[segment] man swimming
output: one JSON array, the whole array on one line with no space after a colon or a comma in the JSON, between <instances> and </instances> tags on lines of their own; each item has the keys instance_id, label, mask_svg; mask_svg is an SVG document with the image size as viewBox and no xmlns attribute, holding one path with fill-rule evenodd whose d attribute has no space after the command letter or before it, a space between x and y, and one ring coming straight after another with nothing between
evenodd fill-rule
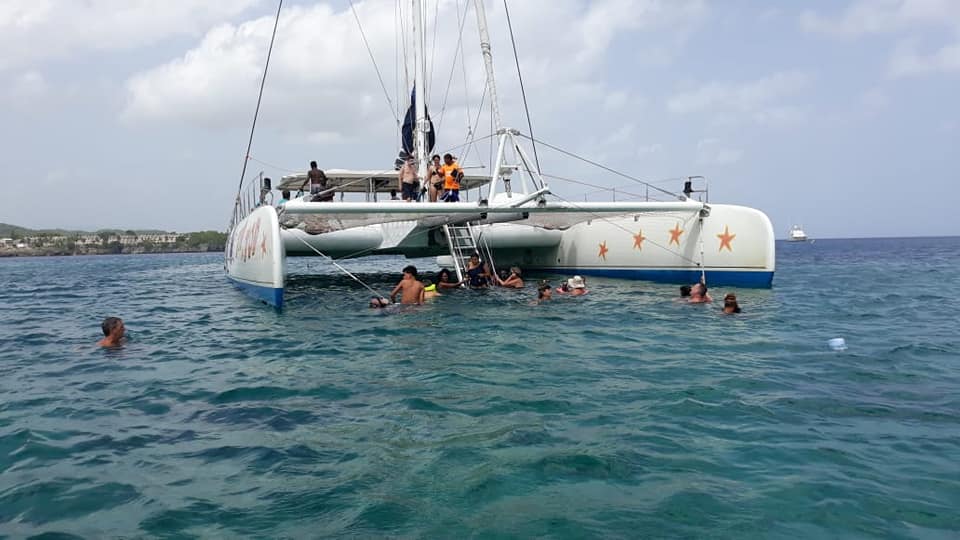
<instances>
[{"instance_id":1,"label":"man swimming","mask_svg":"<svg viewBox=\"0 0 960 540\"><path fill-rule=\"evenodd\" d=\"M403 277L391 293L390 298L391 302L395 302L396 295L401 293L401 304L422 304L424 300L424 287L422 283L417 280L417 269L414 265L409 265L403 269Z\"/></svg>"},{"instance_id":2,"label":"man swimming","mask_svg":"<svg viewBox=\"0 0 960 540\"><path fill-rule=\"evenodd\" d=\"M688 301L690 303L705 303L712 302L712 299L707 292L707 286L703 283L697 283L691 287L690 297Z\"/></svg>"},{"instance_id":3,"label":"man swimming","mask_svg":"<svg viewBox=\"0 0 960 540\"><path fill-rule=\"evenodd\" d=\"M98 345L102 347L116 347L121 345L124 339L125 326L122 320L116 317L107 317L102 323L101 328L105 337L98 342Z\"/></svg>"}]
</instances>

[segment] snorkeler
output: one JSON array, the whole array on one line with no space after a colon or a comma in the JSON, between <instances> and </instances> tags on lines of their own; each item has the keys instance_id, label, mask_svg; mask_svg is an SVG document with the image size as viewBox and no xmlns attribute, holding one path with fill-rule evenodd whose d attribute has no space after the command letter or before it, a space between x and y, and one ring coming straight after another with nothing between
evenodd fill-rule
<instances>
[{"instance_id":1,"label":"snorkeler","mask_svg":"<svg viewBox=\"0 0 960 540\"><path fill-rule=\"evenodd\" d=\"M122 319L115 317L107 317L102 323L101 327L104 337L97 344L102 347L116 347L121 345L124 338L125 327Z\"/></svg>"}]
</instances>

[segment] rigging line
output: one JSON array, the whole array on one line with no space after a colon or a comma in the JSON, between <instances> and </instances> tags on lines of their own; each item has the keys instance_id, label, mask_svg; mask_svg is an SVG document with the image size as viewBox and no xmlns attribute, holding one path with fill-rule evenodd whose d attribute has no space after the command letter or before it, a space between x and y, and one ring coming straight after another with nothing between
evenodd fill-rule
<instances>
[{"instance_id":1,"label":"rigging line","mask_svg":"<svg viewBox=\"0 0 960 540\"><path fill-rule=\"evenodd\" d=\"M616 189L595 184L566 177L563 177L546 173L541 173L542 176L553 179L583 185L589 187L595 188L599 191L613 191ZM634 197L641 197L643 196L624 191L620 191L622 194Z\"/></svg>"},{"instance_id":2,"label":"rigging line","mask_svg":"<svg viewBox=\"0 0 960 540\"><path fill-rule=\"evenodd\" d=\"M590 211L585 211L577 204L553 193L549 194L569 204L586 213L593 215L595 219L603 221L632 235L634 234L634 232L614 222L598 213ZM702 268L703 265L691 258L687 257L678 251L673 251L672 249L647 238L644 241L648 241L655 246L665 250L675 255L688 262L698 265ZM685 223L690 220L689 219L684 221Z\"/></svg>"},{"instance_id":3,"label":"rigging line","mask_svg":"<svg viewBox=\"0 0 960 540\"><path fill-rule=\"evenodd\" d=\"M480 117L487 92L487 87L485 84L477 112L476 118L472 126L468 126L468 133L464 143L469 142L469 144L464 152L464 160L468 158L470 150L472 150L475 142L476 142L476 129L479 124ZM479 148L477 148L478 161L482 164L482 157Z\"/></svg>"},{"instance_id":4,"label":"rigging line","mask_svg":"<svg viewBox=\"0 0 960 540\"><path fill-rule=\"evenodd\" d=\"M442 155L445 153L453 153L458 150L466 147L473 142L463 142L465 143L456 146L448 147L442 151L436 153ZM484 140L492 138L498 135L494 133L492 133L478 139L474 139L473 143L474 142L481 142Z\"/></svg>"},{"instance_id":5,"label":"rigging line","mask_svg":"<svg viewBox=\"0 0 960 540\"><path fill-rule=\"evenodd\" d=\"M383 298L384 296L357 277L335 261L333 258L321 252L311 245L298 235L294 237L319 255L329 260L333 265L358 283L366 288L378 297Z\"/></svg>"},{"instance_id":6,"label":"rigging line","mask_svg":"<svg viewBox=\"0 0 960 540\"><path fill-rule=\"evenodd\" d=\"M362 40L366 48L375 69L378 79L387 101L392 115L393 115L397 124L400 125L400 121L399 118L394 111L394 105L391 99L376 61L366 37L359 17L354 6L353 0L348 0L353 14L358 26Z\"/></svg>"},{"instance_id":7,"label":"rigging line","mask_svg":"<svg viewBox=\"0 0 960 540\"><path fill-rule=\"evenodd\" d=\"M525 93L516 44L509 11L507 4L507 0L504 0L504 4L505 12L516 64L520 88L529 130L530 132L530 138L537 168L537 172L541 174L541 169L536 146L536 141L532 138L534 137L531 118L529 111L527 99Z\"/></svg>"},{"instance_id":8,"label":"rigging line","mask_svg":"<svg viewBox=\"0 0 960 540\"><path fill-rule=\"evenodd\" d=\"M699 215L700 234L699 235L700 255L701 259L699 264L701 271L701 282L706 286L705 265L704 244L703 240L704 234L704 220L702 212Z\"/></svg>"},{"instance_id":9,"label":"rigging line","mask_svg":"<svg viewBox=\"0 0 960 540\"><path fill-rule=\"evenodd\" d=\"M470 131L470 118L472 115L470 109L469 87L468 83L466 67L466 58L464 52L462 35L463 33L463 24L466 20L467 16L468 8L465 4L463 14L463 22L461 25L460 34L458 41L459 54L461 59L461 64L464 83L464 103L466 110L466 117L468 129ZM459 1L458 3L458 14L459 12Z\"/></svg>"},{"instance_id":10,"label":"rigging line","mask_svg":"<svg viewBox=\"0 0 960 540\"><path fill-rule=\"evenodd\" d=\"M434 29L429 71L429 82L427 83L424 95L424 99L428 99L428 96L432 96L433 74L435 65L436 49L437 49L436 45L438 33L439 9L440 0L436 0L435 5Z\"/></svg>"},{"instance_id":11,"label":"rigging line","mask_svg":"<svg viewBox=\"0 0 960 540\"><path fill-rule=\"evenodd\" d=\"M458 55L455 52L453 59L447 85L442 103L437 129L437 131L441 131L443 125L444 115L448 100L450 89L452 85L452 80L455 74ZM456 50L461 50L461 60L462 58L462 44L463 30L466 20L466 10L464 10L462 19L460 18L459 3L457 4L459 25L458 40Z\"/></svg>"},{"instance_id":12,"label":"rigging line","mask_svg":"<svg viewBox=\"0 0 960 540\"><path fill-rule=\"evenodd\" d=\"M260 87L257 103L248 141L248 144L238 187L238 198L239 193L242 188L251 148L257 120L262 99L267 74L280 16L283 0L279 0L275 22L271 37L270 44L268 49L267 56Z\"/></svg>"},{"instance_id":13,"label":"rigging line","mask_svg":"<svg viewBox=\"0 0 960 540\"><path fill-rule=\"evenodd\" d=\"M272 168L287 172L295 173L299 173L303 171L283 167L270 163L263 161L252 156L248 156L250 160Z\"/></svg>"},{"instance_id":14,"label":"rigging line","mask_svg":"<svg viewBox=\"0 0 960 540\"><path fill-rule=\"evenodd\" d=\"M654 189L679 200L686 200L686 197L671 192L645 181L621 172L586 158L547 143L540 140L536 140L531 136L519 132L519 136L526 138L532 142L536 142L542 145L573 158L583 161L614 174Z\"/></svg>"}]
</instances>

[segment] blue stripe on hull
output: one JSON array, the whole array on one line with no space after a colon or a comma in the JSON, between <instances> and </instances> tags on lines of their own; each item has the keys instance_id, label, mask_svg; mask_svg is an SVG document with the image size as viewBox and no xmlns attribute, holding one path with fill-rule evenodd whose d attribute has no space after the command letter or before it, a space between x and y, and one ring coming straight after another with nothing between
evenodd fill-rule
<instances>
[{"instance_id":1,"label":"blue stripe on hull","mask_svg":"<svg viewBox=\"0 0 960 540\"><path fill-rule=\"evenodd\" d=\"M278 308L282 308L284 288L277 288L269 287L244 281L228 276L226 277L238 288L250 296Z\"/></svg>"},{"instance_id":2,"label":"blue stripe on hull","mask_svg":"<svg viewBox=\"0 0 960 540\"><path fill-rule=\"evenodd\" d=\"M699 270L637 269L572 268L543 268L538 270L556 273L573 274L621 279L642 280L665 283L686 284L694 283L700 280L701 274ZM771 288L774 272L770 271L734 271L706 270L706 279L709 286L731 286L753 288Z\"/></svg>"}]
</instances>

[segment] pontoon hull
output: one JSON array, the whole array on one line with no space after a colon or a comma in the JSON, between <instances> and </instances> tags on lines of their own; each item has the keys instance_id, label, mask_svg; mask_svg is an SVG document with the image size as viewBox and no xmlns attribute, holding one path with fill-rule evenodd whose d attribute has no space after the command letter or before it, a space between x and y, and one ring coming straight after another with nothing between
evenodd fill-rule
<instances>
[{"instance_id":1,"label":"pontoon hull","mask_svg":"<svg viewBox=\"0 0 960 540\"><path fill-rule=\"evenodd\" d=\"M276 210L269 206L262 206L254 210L230 230L225 250L224 264L228 279L236 286L249 295L276 307L282 308L285 273L285 251L280 240L280 229Z\"/></svg>"}]
</instances>

